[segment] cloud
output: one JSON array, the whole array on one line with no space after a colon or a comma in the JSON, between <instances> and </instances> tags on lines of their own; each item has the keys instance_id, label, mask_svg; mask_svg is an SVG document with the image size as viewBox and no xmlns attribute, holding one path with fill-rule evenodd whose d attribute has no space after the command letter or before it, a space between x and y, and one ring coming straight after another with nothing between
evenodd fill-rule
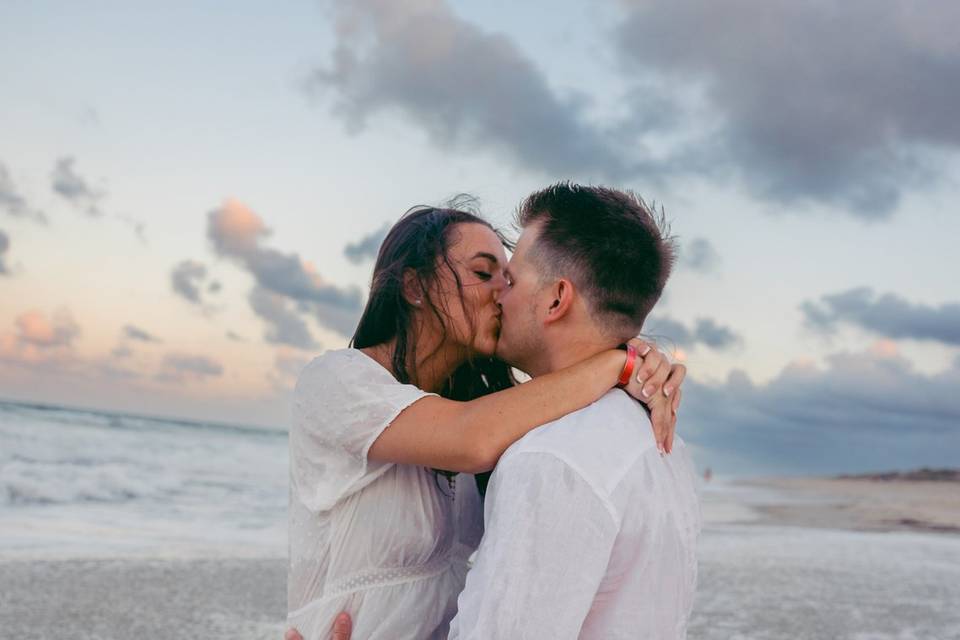
<instances>
[{"instance_id":1,"label":"cloud","mask_svg":"<svg viewBox=\"0 0 960 640\"><path fill-rule=\"evenodd\" d=\"M74 170L75 158L69 156L65 156L58 159L54 169L51 174L51 185L52 189L78 209L93 217L101 217L104 213L100 208L100 202L106 195L104 191L93 188Z\"/></svg>"},{"instance_id":2,"label":"cloud","mask_svg":"<svg viewBox=\"0 0 960 640\"><path fill-rule=\"evenodd\" d=\"M443 0L342 0L337 3L336 44L330 64L313 72L307 84L312 91L333 97L334 114L342 119L350 131L362 131L369 117L383 113L399 112L422 128L439 148L474 151L479 146L503 153L519 165L555 176L600 176L614 180L637 174L643 164L625 160L616 130L600 130L587 118L583 96L565 98L557 95L536 65L506 36L485 31L457 17Z\"/></svg>"},{"instance_id":3,"label":"cloud","mask_svg":"<svg viewBox=\"0 0 960 640\"><path fill-rule=\"evenodd\" d=\"M825 204L865 220L885 219L896 209L904 192L941 177L950 158L960 147L960 122L952 115L960 110L960 42L954 34L960 11L954 3L856 0L839 4L774 0L762 4L741 0L720 4L706 0L620 0L623 14L610 39L622 78L620 91L605 104L593 105L593 96L565 96L552 89L543 71L506 36L486 31L457 16L444 0L341 0L336 3L335 47L328 63L312 72L306 86L328 100L349 131L360 132L372 118L397 113L420 128L438 148L453 151L486 148L526 169L555 176L624 181L698 176L725 182L735 176L754 196L794 208L808 204ZM622 114L599 122L586 111L595 105Z\"/></svg>"},{"instance_id":4,"label":"cloud","mask_svg":"<svg viewBox=\"0 0 960 640\"><path fill-rule=\"evenodd\" d=\"M10 245L9 238L6 233L0 230L0 275L9 275L9 270L5 262L5 255L9 249Z\"/></svg>"},{"instance_id":5,"label":"cloud","mask_svg":"<svg viewBox=\"0 0 960 640\"><path fill-rule=\"evenodd\" d=\"M920 374L888 344L860 353L840 353L829 356L825 370L808 362L793 362L765 385L755 385L742 371L734 371L724 383L706 384L690 380L684 391L678 427L686 439L705 451L698 459L702 465L718 465L721 471L736 473L755 471L766 473L826 473L907 468L926 465L953 466L960 455L960 374L960 357L951 368L934 375Z\"/></svg>"},{"instance_id":6,"label":"cloud","mask_svg":"<svg viewBox=\"0 0 960 640\"><path fill-rule=\"evenodd\" d=\"M746 0L718 3L707 0L649 1L623 0L627 15L617 30L618 48L625 69L657 73L670 85L686 91L695 86L702 90L702 113L714 117L720 126L697 147L716 167L733 166L755 194L788 204L816 201L838 205L865 220L887 217L898 204L903 186L912 186L941 170L934 159L939 151L955 153L960 145L960 122L954 116L960 108L960 43L955 34L960 8L956 3L856 0L841 3L770 1L759 4Z\"/></svg>"},{"instance_id":7,"label":"cloud","mask_svg":"<svg viewBox=\"0 0 960 640\"><path fill-rule=\"evenodd\" d=\"M14 331L0 332L0 361L20 366L37 367L54 363L66 369L75 363L73 352L74 342L82 331L67 309L61 309L49 316L38 310L28 310L17 315L14 321Z\"/></svg>"},{"instance_id":8,"label":"cloud","mask_svg":"<svg viewBox=\"0 0 960 640\"><path fill-rule=\"evenodd\" d=\"M355 243L351 243L346 246L344 250L344 254L352 263L357 264L361 263L369 259L375 259L378 254L380 246L388 233L391 225L387 224L379 229L363 237Z\"/></svg>"},{"instance_id":9,"label":"cloud","mask_svg":"<svg viewBox=\"0 0 960 640\"><path fill-rule=\"evenodd\" d=\"M120 345L111 350L111 355L115 358L119 359L123 359L128 358L133 355L133 351L127 346Z\"/></svg>"},{"instance_id":10,"label":"cloud","mask_svg":"<svg viewBox=\"0 0 960 640\"><path fill-rule=\"evenodd\" d=\"M694 238L690 242L683 244L680 253L681 264L697 272L706 273L714 272L718 268L720 261L720 257L713 244L707 238Z\"/></svg>"},{"instance_id":11,"label":"cloud","mask_svg":"<svg viewBox=\"0 0 960 640\"><path fill-rule=\"evenodd\" d=\"M163 381L170 381L181 382L188 379L199 380L222 376L224 369L220 363L206 356L180 353L168 353L163 360L161 370L157 378Z\"/></svg>"},{"instance_id":12,"label":"cloud","mask_svg":"<svg viewBox=\"0 0 960 640\"><path fill-rule=\"evenodd\" d=\"M275 344L284 344L303 349L312 349L318 346L303 319L291 310L286 298L260 287L255 287L251 292L249 298L251 306L256 313L268 323L268 330L264 337L267 342Z\"/></svg>"},{"instance_id":13,"label":"cloud","mask_svg":"<svg viewBox=\"0 0 960 640\"><path fill-rule=\"evenodd\" d=\"M71 346L73 341L80 334L80 328L74 321L70 313L64 310L58 312L50 319L39 310L31 310L21 314L16 318L15 323L19 333L18 337L22 342L42 348L53 348L63 346Z\"/></svg>"},{"instance_id":14,"label":"cloud","mask_svg":"<svg viewBox=\"0 0 960 640\"><path fill-rule=\"evenodd\" d=\"M17 190L6 166L0 161L0 210L6 211L10 216L21 218L30 219L40 223L47 223L46 215L41 211L30 206L24 197Z\"/></svg>"},{"instance_id":15,"label":"cloud","mask_svg":"<svg viewBox=\"0 0 960 640\"><path fill-rule=\"evenodd\" d=\"M946 303L936 307L912 303L893 293L878 295L870 287L861 287L838 293L821 296L819 303L806 300L800 307L808 327L827 333L833 332L840 323L847 323L890 338L900 338L936 341L955 346L960 346L960 303Z\"/></svg>"},{"instance_id":16,"label":"cloud","mask_svg":"<svg viewBox=\"0 0 960 640\"><path fill-rule=\"evenodd\" d=\"M728 349L742 342L742 338L730 328L718 324L715 320L705 317L698 318L693 327L689 328L682 323L666 316L652 316L643 328L644 334L658 339L664 338L681 347L689 349L701 344L717 350Z\"/></svg>"},{"instance_id":17,"label":"cloud","mask_svg":"<svg viewBox=\"0 0 960 640\"><path fill-rule=\"evenodd\" d=\"M123 327L123 332L124 336L132 340L149 343L159 343L163 341L136 326L128 324Z\"/></svg>"},{"instance_id":18,"label":"cloud","mask_svg":"<svg viewBox=\"0 0 960 640\"><path fill-rule=\"evenodd\" d=\"M207 276L207 267L202 263L191 260L184 260L176 265L171 272L171 285L175 293L194 304L203 305L202 293L201 289ZM212 282L216 285L215 289L208 286L207 291L214 292L219 291L219 283Z\"/></svg>"},{"instance_id":19,"label":"cloud","mask_svg":"<svg viewBox=\"0 0 960 640\"><path fill-rule=\"evenodd\" d=\"M252 275L261 289L287 298L297 303L296 310L310 312L322 325L346 335L351 334L362 309L362 293L356 288L341 288L323 280L314 267L294 253L288 254L263 246L263 241L270 235L270 231L259 216L237 200L229 199L221 207L209 212L207 235L216 253L238 263Z\"/></svg>"}]
</instances>

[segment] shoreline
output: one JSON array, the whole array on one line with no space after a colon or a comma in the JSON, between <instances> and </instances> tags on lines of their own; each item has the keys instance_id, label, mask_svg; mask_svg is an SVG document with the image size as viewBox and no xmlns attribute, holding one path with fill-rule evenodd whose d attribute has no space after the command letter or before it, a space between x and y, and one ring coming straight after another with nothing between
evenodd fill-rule
<instances>
[{"instance_id":1,"label":"shoreline","mask_svg":"<svg viewBox=\"0 0 960 640\"><path fill-rule=\"evenodd\" d=\"M757 513L756 524L766 524L860 531L904 531L954 535L960 534L960 482L949 480L906 479L884 474L880 476L838 477L772 477L740 480L737 484L769 491L778 495L767 500L759 499L749 506Z\"/></svg>"}]
</instances>

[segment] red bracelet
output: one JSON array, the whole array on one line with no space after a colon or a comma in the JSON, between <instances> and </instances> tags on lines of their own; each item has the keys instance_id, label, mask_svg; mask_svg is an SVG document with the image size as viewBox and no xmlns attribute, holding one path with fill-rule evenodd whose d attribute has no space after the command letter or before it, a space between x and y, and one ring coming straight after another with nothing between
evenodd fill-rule
<instances>
[{"instance_id":1,"label":"red bracelet","mask_svg":"<svg viewBox=\"0 0 960 640\"><path fill-rule=\"evenodd\" d=\"M631 344L626 344L626 360L618 380L617 387L622 388L626 387L634 370L638 353L636 348Z\"/></svg>"}]
</instances>

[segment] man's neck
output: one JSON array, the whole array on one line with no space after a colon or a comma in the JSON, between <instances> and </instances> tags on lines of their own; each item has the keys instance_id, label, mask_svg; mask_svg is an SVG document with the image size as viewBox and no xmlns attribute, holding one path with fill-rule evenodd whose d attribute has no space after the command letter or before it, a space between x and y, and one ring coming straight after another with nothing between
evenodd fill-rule
<instances>
[{"instance_id":1,"label":"man's neck","mask_svg":"<svg viewBox=\"0 0 960 640\"><path fill-rule=\"evenodd\" d=\"M573 338L569 336L559 336L548 341L542 359L531 368L535 370L526 372L533 377L547 374L576 364L608 349L614 348L618 343L597 335Z\"/></svg>"}]
</instances>

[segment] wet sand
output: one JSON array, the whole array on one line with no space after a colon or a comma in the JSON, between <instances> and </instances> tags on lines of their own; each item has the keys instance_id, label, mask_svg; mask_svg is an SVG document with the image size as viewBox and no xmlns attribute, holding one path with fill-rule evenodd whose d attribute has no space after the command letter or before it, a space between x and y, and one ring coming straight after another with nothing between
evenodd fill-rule
<instances>
[{"instance_id":1,"label":"wet sand","mask_svg":"<svg viewBox=\"0 0 960 640\"><path fill-rule=\"evenodd\" d=\"M285 627L286 562L282 559L190 560L83 559L79 560L8 560L0 562L0 638L13 640L70 638L78 640L111 639L164 640L182 638L195 638L207 640L281 640Z\"/></svg>"},{"instance_id":2,"label":"wet sand","mask_svg":"<svg viewBox=\"0 0 960 640\"><path fill-rule=\"evenodd\" d=\"M870 478L770 478L746 481L747 485L772 489L782 493L786 500L779 504L757 504L753 507L760 515L760 521L772 524L866 531L912 531L960 534L960 481L881 480Z\"/></svg>"}]
</instances>

